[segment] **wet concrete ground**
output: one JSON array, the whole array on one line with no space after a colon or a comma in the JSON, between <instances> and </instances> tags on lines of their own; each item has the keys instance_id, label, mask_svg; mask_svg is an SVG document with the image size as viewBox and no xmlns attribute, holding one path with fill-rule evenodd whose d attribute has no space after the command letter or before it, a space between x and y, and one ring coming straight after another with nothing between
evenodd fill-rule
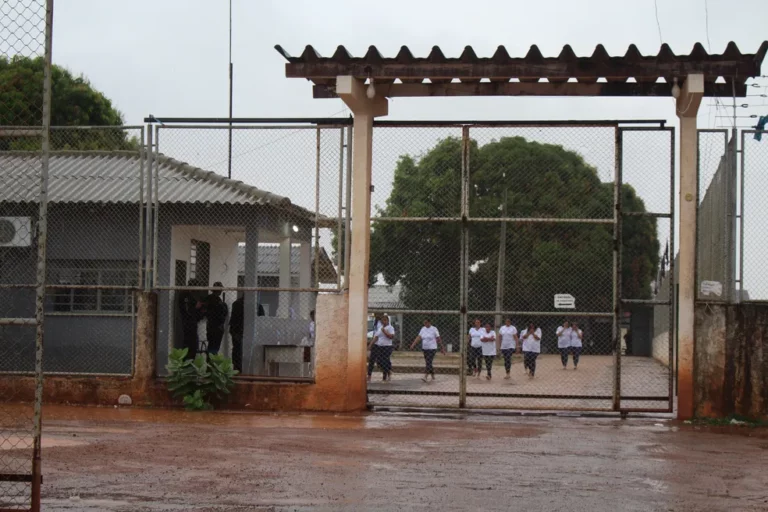
<instances>
[{"instance_id":1,"label":"wet concrete ground","mask_svg":"<svg viewBox=\"0 0 768 512\"><path fill-rule=\"evenodd\" d=\"M698 511L768 510L768 430L745 428L721 431L655 419L463 416L453 413L418 417L407 415L265 415L234 413L187 413L179 411L46 407L43 503L46 511L253 511L470 510Z\"/></svg>"}]
</instances>

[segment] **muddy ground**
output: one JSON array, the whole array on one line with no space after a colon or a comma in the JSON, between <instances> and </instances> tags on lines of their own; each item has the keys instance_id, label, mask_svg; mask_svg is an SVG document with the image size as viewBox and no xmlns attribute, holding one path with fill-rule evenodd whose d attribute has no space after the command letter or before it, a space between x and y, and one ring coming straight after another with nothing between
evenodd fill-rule
<instances>
[{"instance_id":1,"label":"muddy ground","mask_svg":"<svg viewBox=\"0 0 768 512\"><path fill-rule=\"evenodd\" d=\"M264 415L237 413L187 413L179 411L46 407L43 503L46 511L263 511L460 510L709 511L768 510L768 430L751 428L716 429L679 424L668 420L579 417L529 417L463 416L447 413L429 417L394 414L336 416L322 415Z\"/></svg>"}]
</instances>

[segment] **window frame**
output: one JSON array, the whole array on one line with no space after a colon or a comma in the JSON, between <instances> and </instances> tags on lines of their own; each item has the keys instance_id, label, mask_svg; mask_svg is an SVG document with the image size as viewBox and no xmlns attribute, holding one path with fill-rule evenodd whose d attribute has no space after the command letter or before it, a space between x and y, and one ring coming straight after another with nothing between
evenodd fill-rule
<instances>
[{"instance_id":1,"label":"window frame","mask_svg":"<svg viewBox=\"0 0 768 512\"><path fill-rule=\"evenodd\" d=\"M136 312L136 304L133 291L137 286L136 262L119 260L113 261L54 260L48 264L48 280L58 286L46 292L45 315L74 316L133 316ZM87 274L95 275L95 282L94 288L67 288L66 284L80 285L76 283L62 283L60 276L63 272L77 277L81 280L80 276ZM109 301L109 297L122 297L122 308L104 305ZM105 276L113 275L111 281L122 280L123 284L105 284ZM84 292L81 296L88 298L86 302L78 302L78 292ZM116 279L113 277L121 275L123 279ZM93 307L82 308L84 304ZM111 285L115 288L102 288Z\"/></svg>"}]
</instances>

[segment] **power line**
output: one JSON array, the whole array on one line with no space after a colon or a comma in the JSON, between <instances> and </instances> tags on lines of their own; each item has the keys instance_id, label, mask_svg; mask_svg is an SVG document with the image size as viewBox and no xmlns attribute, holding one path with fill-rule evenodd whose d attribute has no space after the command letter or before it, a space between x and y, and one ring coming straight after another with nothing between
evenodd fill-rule
<instances>
[{"instance_id":1,"label":"power line","mask_svg":"<svg viewBox=\"0 0 768 512\"><path fill-rule=\"evenodd\" d=\"M657 26L660 43L661 44L663 44L663 41L661 28L659 19L658 8L657 0L654 0L655 17L656 19Z\"/></svg>"}]
</instances>

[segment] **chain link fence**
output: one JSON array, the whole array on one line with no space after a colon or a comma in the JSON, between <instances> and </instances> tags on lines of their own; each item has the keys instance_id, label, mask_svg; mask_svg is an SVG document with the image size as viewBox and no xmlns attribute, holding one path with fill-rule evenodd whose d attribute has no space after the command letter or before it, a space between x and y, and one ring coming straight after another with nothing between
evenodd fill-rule
<instances>
[{"instance_id":1,"label":"chain link fence","mask_svg":"<svg viewBox=\"0 0 768 512\"><path fill-rule=\"evenodd\" d=\"M150 192L151 264L148 274L149 286L160 291L158 318L158 372L163 375L168 355L173 348L187 348L189 355L201 351L222 353L231 357L243 376L301 379L314 377L314 311L318 293L336 293L342 288L345 264L344 242L348 224L349 164L349 130L347 126L285 125L235 126L187 125L153 125Z\"/></svg>"},{"instance_id":2,"label":"chain link fence","mask_svg":"<svg viewBox=\"0 0 768 512\"><path fill-rule=\"evenodd\" d=\"M620 357L629 355L623 340L632 323L642 326L629 309L619 318L619 301L638 301L653 309L653 294L664 243L671 237L671 131L660 128L628 133L629 143L624 148L617 125L501 125L379 122L374 129L371 255L369 341L369 399L375 406L463 406L485 408L606 409L631 407L618 399L649 408L640 398L666 410L671 370L652 356L653 321L648 314L636 350L637 364L628 364L623 387L618 372ZM378 322L386 313L395 332L391 350ZM619 162L630 181L620 186ZM670 317L670 301L658 305ZM617 245L621 245L626 263L620 263ZM619 295L619 267L625 282ZM522 336L528 326L538 336ZM622 215L616 215L620 190Z\"/></svg>"},{"instance_id":3,"label":"chain link fence","mask_svg":"<svg viewBox=\"0 0 768 512\"><path fill-rule=\"evenodd\" d=\"M28 156L17 161L26 174L24 179L17 179L5 172L0 172L0 189L5 197L3 212L0 216L0 370L14 364L20 364L32 371L36 378L35 403L14 403L29 395L17 395L14 387L0 398L0 510L39 510L42 365L42 314L39 310L42 297L42 257L45 253L45 203L32 206L15 198L44 197L48 138L47 128L50 118L50 72L52 3L41 0L8 0L0 4L0 99L0 152L5 156L22 151Z\"/></svg>"},{"instance_id":4,"label":"chain link fence","mask_svg":"<svg viewBox=\"0 0 768 512\"><path fill-rule=\"evenodd\" d=\"M767 273L761 259L768 240L765 227L768 223L765 212L767 183L764 181L768 167L768 133L764 130L742 130L740 135L741 157L739 211L741 215L738 236L740 251L737 267L741 289L741 301L768 301Z\"/></svg>"}]
</instances>

